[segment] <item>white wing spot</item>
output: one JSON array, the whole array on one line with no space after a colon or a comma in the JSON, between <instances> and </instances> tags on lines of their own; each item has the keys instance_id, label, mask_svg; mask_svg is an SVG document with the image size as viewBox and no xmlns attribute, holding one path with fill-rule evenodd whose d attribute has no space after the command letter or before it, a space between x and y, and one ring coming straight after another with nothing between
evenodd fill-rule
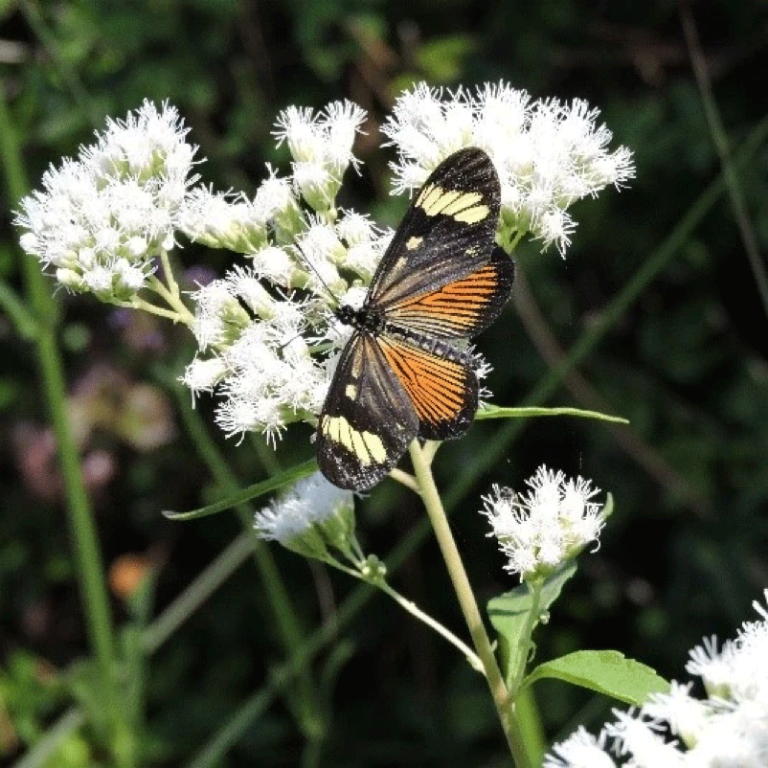
<instances>
[{"instance_id":1,"label":"white wing spot","mask_svg":"<svg viewBox=\"0 0 768 768\"><path fill-rule=\"evenodd\" d=\"M342 445L359 460L362 465L369 465L375 463L382 464L386 463L387 453L383 442L379 436L369 431L358 431L353 429L346 418L342 416L325 416L322 425L323 434L327 435L331 440Z\"/></svg>"}]
</instances>

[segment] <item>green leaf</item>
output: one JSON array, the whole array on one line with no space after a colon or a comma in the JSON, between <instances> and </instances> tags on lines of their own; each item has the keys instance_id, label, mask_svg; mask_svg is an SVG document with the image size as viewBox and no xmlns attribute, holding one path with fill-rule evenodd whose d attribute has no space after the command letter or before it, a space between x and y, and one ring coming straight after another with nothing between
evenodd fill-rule
<instances>
[{"instance_id":1,"label":"green leaf","mask_svg":"<svg viewBox=\"0 0 768 768\"><path fill-rule=\"evenodd\" d=\"M625 703L638 706L642 704L651 693L666 693L671 685L651 668L635 660L627 658L618 651L608 650L599 651L586 650L575 652L540 665L524 680L523 686L527 686L542 678L555 678L602 693Z\"/></svg>"},{"instance_id":2,"label":"green leaf","mask_svg":"<svg viewBox=\"0 0 768 768\"><path fill-rule=\"evenodd\" d=\"M613 514L614 506L614 501L613 496L609 491L606 495L606 501L601 511L601 516L602 514L604 520L606 520Z\"/></svg>"},{"instance_id":3,"label":"green leaf","mask_svg":"<svg viewBox=\"0 0 768 768\"><path fill-rule=\"evenodd\" d=\"M613 423L630 424L628 420L622 417L613 416L594 411L565 407L546 408L542 407L503 407L492 405L487 405L477 411L475 419L510 418L525 418L547 416L570 416L600 420Z\"/></svg>"},{"instance_id":4,"label":"green leaf","mask_svg":"<svg viewBox=\"0 0 768 768\"><path fill-rule=\"evenodd\" d=\"M491 623L499 634L501 651L506 680L508 684L521 663L520 654L527 654L530 647L530 638L536 626L547 617L547 611L559 596L563 585L576 573L576 565L574 561L570 561L558 571L546 579L540 593L537 615L531 618L530 613L533 607L533 594L526 583L489 601L488 612Z\"/></svg>"},{"instance_id":5,"label":"green leaf","mask_svg":"<svg viewBox=\"0 0 768 768\"><path fill-rule=\"evenodd\" d=\"M314 458L301 464L297 465L266 480L252 485L218 502L198 509L185 512L163 511L163 515L167 518L176 521L183 521L200 518L215 514L290 484L301 478L311 474L318 469Z\"/></svg>"},{"instance_id":6,"label":"green leaf","mask_svg":"<svg viewBox=\"0 0 768 768\"><path fill-rule=\"evenodd\" d=\"M435 83L443 83L454 82L459 79L466 68L466 62L479 48L478 41L475 37L468 34L458 34L434 38L429 41L422 42L416 49L416 58L419 68L424 74L427 81Z\"/></svg>"}]
</instances>

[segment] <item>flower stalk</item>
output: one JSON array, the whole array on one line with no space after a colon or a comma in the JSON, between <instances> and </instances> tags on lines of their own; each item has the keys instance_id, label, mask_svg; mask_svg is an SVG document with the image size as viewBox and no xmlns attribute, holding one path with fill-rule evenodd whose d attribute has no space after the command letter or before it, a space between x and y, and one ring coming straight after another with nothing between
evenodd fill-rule
<instances>
[{"instance_id":1,"label":"flower stalk","mask_svg":"<svg viewBox=\"0 0 768 768\"><path fill-rule=\"evenodd\" d=\"M518 768L530 768L531 763L525 749L525 745L515 714L515 707L506 686L453 536L432 474L430 462L426 458L418 440L414 440L409 450L422 500L431 522L463 614L483 669L511 752Z\"/></svg>"},{"instance_id":2,"label":"flower stalk","mask_svg":"<svg viewBox=\"0 0 768 768\"><path fill-rule=\"evenodd\" d=\"M359 168L352 148L367 116L352 102L337 102L320 111L291 106L278 116L274 136L292 155L290 175L281 178L271 167L252 198L198 184L196 147L186 142L187 129L174 107L146 102L123 121L110 121L94 143L43 176L43 189L23 199L16 221L25 231L20 244L72 292L89 292L106 303L143 310L188 326L199 348L180 379L195 396L206 392L219 398L215 419L227 436L260 435L273 445L292 422L316 422L351 330L341 327L334 311L341 304L358 309L393 233L377 229L364 215L338 207L337 198L346 170ZM564 254L577 224L568 210L572 203L611 184L619 187L635 173L631 153L624 146L609 152L610 130L597 122L598 112L582 101L536 100L502 82L469 91L440 91L419 85L399 97L382 131L397 149L393 188L396 193L416 189L440 162L461 148L478 147L491 158L500 182L501 209L496 239L509 254L526 235ZM257 533L306 556L325 562L377 587L456 646L486 678L517 767L527 768L534 762L522 736L515 700L531 644L519 645L511 690L505 683L453 537L430 469L437 443L410 447L415 477L396 469L392 476L420 494L429 515L474 645L474 651L386 583L383 562L363 553L354 535L353 496L313 479L256 516ZM577 486L561 508L564 534L556 541L542 530L518 528L521 505L497 498L488 512L514 569L535 588L561 558L575 556L600 519L578 516L593 491L587 486ZM170 264L180 236L207 247L230 249L245 258L222 277L198 284L185 303ZM540 487L523 500L524 512L539 506ZM480 383L490 367L478 357L474 371ZM529 629L537 622L538 610L535 602Z\"/></svg>"}]
</instances>

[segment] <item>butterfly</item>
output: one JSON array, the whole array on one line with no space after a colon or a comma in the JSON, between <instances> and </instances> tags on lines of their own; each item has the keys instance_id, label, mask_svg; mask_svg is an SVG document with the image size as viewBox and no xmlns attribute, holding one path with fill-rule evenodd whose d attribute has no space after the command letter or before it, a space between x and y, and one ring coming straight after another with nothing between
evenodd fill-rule
<instances>
[{"instance_id":1,"label":"butterfly","mask_svg":"<svg viewBox=\"0 0 768 768\"><path fill-rule=\"evenodd\" d=\"M354 329L342 352L317 423L318 467L329 481L342 488L365 492L377 484L396 466L413 439L442 440L460 437L468 428L478 407L478 384L475 360L463 341L482 331L497 317L509 297L514 277L514 263L494 242L500 207L500 182L488 154L478 148L465 148L449 156L433 171L416 196L397 229L372 278L367 297L359 310L344 304L334 312L338 321Z\"/></svg>"}]
</instances>

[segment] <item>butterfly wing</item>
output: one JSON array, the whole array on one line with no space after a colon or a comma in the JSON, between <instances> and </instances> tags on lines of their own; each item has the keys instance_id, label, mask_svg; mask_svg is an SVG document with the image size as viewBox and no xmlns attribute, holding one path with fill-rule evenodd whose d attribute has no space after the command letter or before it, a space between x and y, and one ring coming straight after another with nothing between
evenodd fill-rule
<instances>
[{"instance_id":1,"label":"butterfly wing","mask_svg":"<svg viewBox=\"0 0 768 768\"><path fill-rule=\"evenodd\" d=\"M319 420L317 433L319 466L324 475L337 486L358 491L367 491L383 479L397 463L419 431L419 419L408 395L384 354L377 338L358 329L353 335L344 350L336 370Z\"/></svg>"},{"instance_id":2,"label":"butterfly wing","mask_svg":"<svg viewBox=\"0 0 768 768\"><path fill-rule=\"evenodd\" d=\"M489 262L478 269L433 291L405 297L396 303L385 307L387 322L393 325L407 328L425 335L441 338L469 338L480 332L493 322L501 311L509 297L514 278L514 263L501 248L496 247L493 251Z\"/></svg>"},{"instance_id":3,"label":"butterfly wing","mask_svg":"<svg viewBox=\"0 0 768 768\"><path fill-rule=\"evenodd\" d=\"M399 226L373 277L366 303L371 306L388 307L420 293L431 292L479 269L491 259L500 206L500 185L494 166L486 153L477 148L466 148L455 153L438 166L424 184Z\"/></svg>"},{"instance_id":4,"label":"butterfly wing","mask_svg":"<svg viewBox=\"0 0 768 768\"><path fill-rule=\"evenodd\" d=\"M497 316L509 294L514 274L513 262L494 244L500 205L500 184L492 162L482 150L470 147L453 154L432 173L407 212L374 275L362 311L364 317L383 317L383 327L373 333L359 320L352 321L356 329L343 352L318 423L318 463L325 476L339 487L362 491L370 489L392 470L415 437L443 440L459 436L467 429L478 407L478 384L470 354L452 347L442 339L469 338L487 326Z\"/></svg>"},{"instance_id":5,"label":"butterfly wing","mask_svg":"<svg viewBox=\"0 0 768 768\"><path fill-rule=\"evenodd\" d=\"M438 344L432 352L405 339L384 335L376 339L389 366L410 400L418 418L418 436L424 439L443 440L459 437L469 426L478 407L478 382L471 364L472 360L470 353L462 353L443 344Z\"/></svg>"}]
</instances>

